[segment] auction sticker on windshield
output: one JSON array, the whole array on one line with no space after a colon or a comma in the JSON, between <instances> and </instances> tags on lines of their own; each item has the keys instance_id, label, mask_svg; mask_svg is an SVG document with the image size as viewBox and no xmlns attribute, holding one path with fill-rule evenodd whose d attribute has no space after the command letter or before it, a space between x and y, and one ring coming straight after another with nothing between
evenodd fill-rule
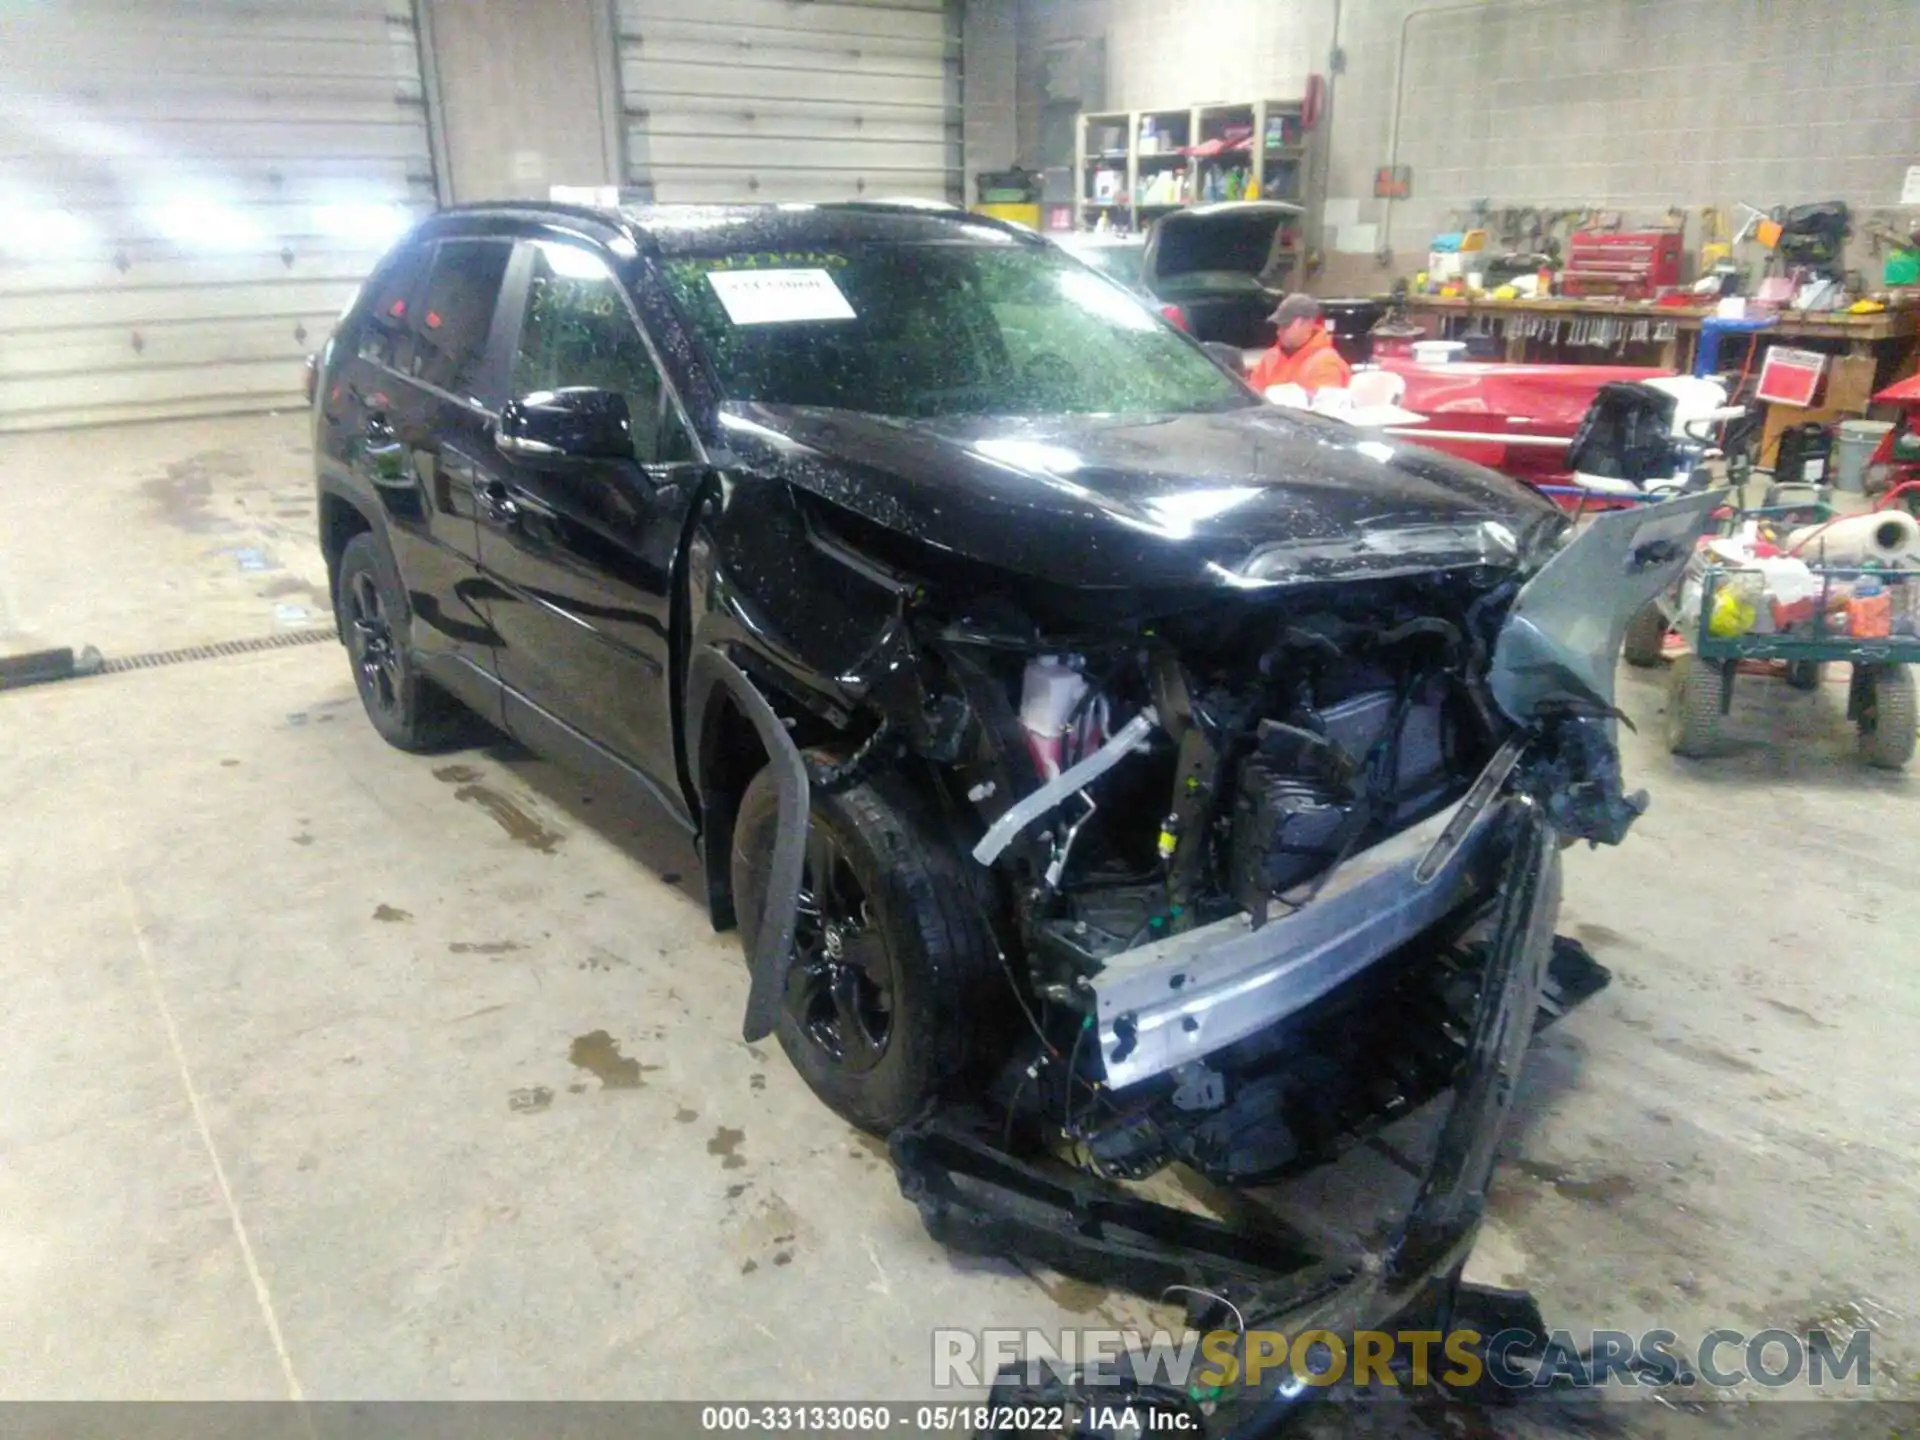
<instances>
[{"instance_id":1,"label":"auction sticker on windshield","mask_svg":"<svg viewBox=\"0 0 1920 1440\"><path fill-rule=\"evenodd\" d=\"M734 325L749 325L854 319L855 313L827 270L821 269L709 271L706 277Z\"/></svg>"}]
</instances>

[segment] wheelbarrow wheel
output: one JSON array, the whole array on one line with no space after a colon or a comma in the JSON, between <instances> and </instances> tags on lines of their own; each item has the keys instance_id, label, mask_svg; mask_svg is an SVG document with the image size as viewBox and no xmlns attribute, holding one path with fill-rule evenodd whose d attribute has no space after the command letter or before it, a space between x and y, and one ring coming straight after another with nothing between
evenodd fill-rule
<instances>
[{"instance_id":1,"label":"wheelbarrow wheel","mask_svg":"<svg viewBox=\"0 0 1920 1440\"><path fill-rule=\"evenodd\" d=\"M1650 601L1638 611L1630 622L1624 636L1622 655L1628 664L1641 668L1654 667L1660 662L1668 627L1667 619L1657 602Z\"/></svg>"},{"instance_id":2,"label":"wheelbarrow wheel","mask_svg":"<svg viewBox=\"0 0 1920 1440\"><path fill-rule=\"evenodd\" d=\"M1916 729L1920 726L1920 715L1916 711L1916 694L1912 671L1905 665L1885 664L1856 668L1854 706L1861 759L1877 768L1896 770L1905 768L1916 751Z\"/></svg>"},{"instance_id":3,"label":"wheelbarrow wheel","mask_svg":"<svg viewBox=\"0 0 1920 1440\"><path fill-rule=\"evenodd\" d=\"M1789 687L1803 691L1816 691L1822 683L1823 667L1821 662L1810 660L1788 661L1785 670L1785 682Z\"/></svg>"},{"instance_id":4,"label":"wheelbarrow wheel","mask_svg":"<svg viewBox=\"0 0 1920 1440\"><path fill-rule=\"evenodd\" d=\"M1696 655L1687 652L1676 660L1672 668L1667 713L1667 737L1671 753L1688 757L1701 757L1711 754L1717 745L1722 717L1720 707L1723 679L1720 667L1703 661Z\"/></svg>"}]
</instances>

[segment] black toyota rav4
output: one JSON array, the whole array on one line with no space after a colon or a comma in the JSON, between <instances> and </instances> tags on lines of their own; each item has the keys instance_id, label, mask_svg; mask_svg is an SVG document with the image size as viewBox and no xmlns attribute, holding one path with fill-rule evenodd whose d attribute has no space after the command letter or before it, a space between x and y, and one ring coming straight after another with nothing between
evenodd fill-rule
<instances>
[{"instance_id":1,"label":"black toyota rav4","mask_svg":"<svg viewBox=\"0 0 1920 1440\"><path fill-rule=\"evenodd\" d=\"M1025 230L954 211L853 204L615 210L509 205L448 210L422 223L374 273L318 361L314 416L321 528L342 633L371 722L404 750L446 743L465 708L698 838L714 924L741 926L751 973L745 1036L774 1034L820 1098L859 1127L890 1132L939 1114L984 1113L996 1156L1053 1141L1097 1177L1138 1176L1177 1159L1226 1182L1267 1179L1314 1166L1373 1125L1454 1087L1454 1109L1421 1210L1395 1244L1422 1273L1469 1239L1493 1141L1548 967L1562 842L1619 839L1643 802L1622 790L1613 740L1612 673L1625 618L1673 576L1705 511L1700 496L1605 518L1573 541L1561 512L1518 483L1426 450L1264 403L1132 294Z\"/></svg>"}]
</instances>

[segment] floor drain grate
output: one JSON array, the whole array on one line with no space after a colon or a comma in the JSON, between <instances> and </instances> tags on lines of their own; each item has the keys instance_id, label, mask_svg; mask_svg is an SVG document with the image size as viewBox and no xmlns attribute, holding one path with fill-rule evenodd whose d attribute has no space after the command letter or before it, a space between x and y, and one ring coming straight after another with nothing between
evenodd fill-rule
<instances>
[{"instance_id":1,"label":"floor drain grate","mask_svg":"<svg viewBox=\"0 0 1920 1440\"><path fill-rule=\"evenodd\" d=\"M136 655L110 658L104 661L97 674L116 674L313 644L337 639L337 632L330 628L286 632L244 640L228 641Z\"/></svg>"}]
</instances>

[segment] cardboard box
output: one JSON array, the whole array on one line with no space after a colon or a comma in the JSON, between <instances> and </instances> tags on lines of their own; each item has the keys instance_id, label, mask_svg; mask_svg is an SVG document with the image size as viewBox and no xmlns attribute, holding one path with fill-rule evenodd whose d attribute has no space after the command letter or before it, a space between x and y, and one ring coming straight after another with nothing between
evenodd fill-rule
<instances>
[{"instance_id":1,"label":"cardboard box","mask_svg":"<svg viewBox=\"0 0 1920 1440\"><path fill-rule=\"evenodd\" d=\"M1843 356L1832 359L1828 364L1826 387L1823 403L1827 408L1863 414L1871 401L1876 370L1876 359L1871 356Z\"/></svg>"}]
</instances>

